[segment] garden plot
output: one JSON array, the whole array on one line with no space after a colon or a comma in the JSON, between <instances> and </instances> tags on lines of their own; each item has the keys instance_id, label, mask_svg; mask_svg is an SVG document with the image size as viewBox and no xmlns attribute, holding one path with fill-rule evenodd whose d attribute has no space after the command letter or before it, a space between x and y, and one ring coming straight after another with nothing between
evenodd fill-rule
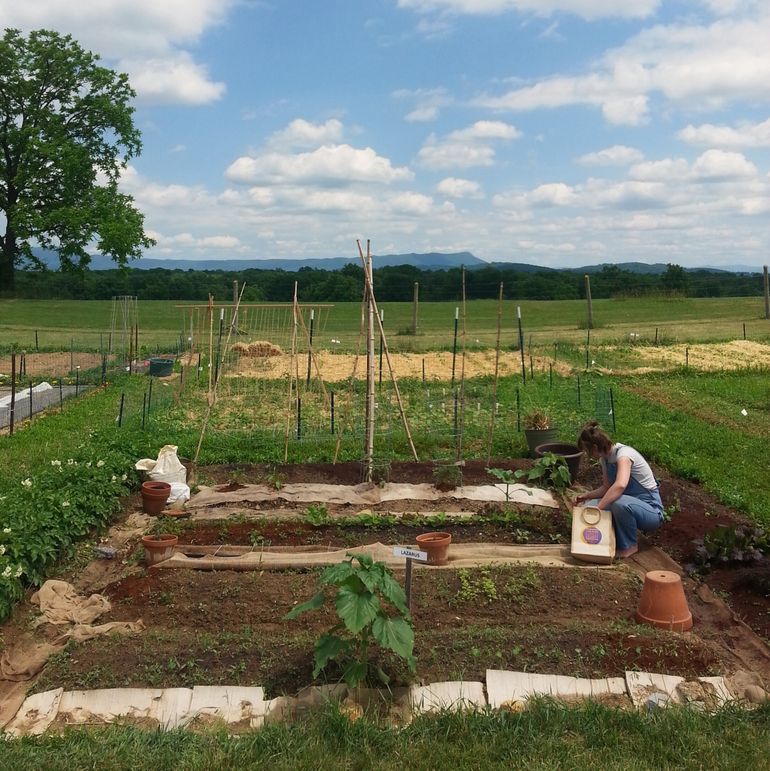
<instances>
[{"instance_id":1,"label":"garden plot","mask_svg":"<svg viewBox=\"0 0 770 771\"><path fill-rule=\"evenodd\" d=\"M630 668L688 677L720 674L740 667L729 651L696 634L680 634L638 626L631 621L640 589L640 579L629 570L496 565L473 570L415 570L412 611L419 682L429 683L450 680L482 680L486 669L507 669L589 677L619 677ZM319 572L218 572L214 574L175 570L157 570L117 581L103 591L112 604L110 620L144 620L146 632L128 637L93 639L51 658L34 690L127 687L167 688L200 685L260 685L269 697L295 693L312 682L313 647L318 636L335 623L336 615L329 609L285 621L286 612L315 593ZM406 685L412 680L404 664L379 652L374 659L391 676L392 686ZM341 673L331 664L325 676L334 683Z\"/></svg>"},{"instance_id":2,"label":"garden plot","mask_svg":"<svg viewBox=\"0 0 770 771\"><path fill-rule=\"evenodd\" d=\"M617 678L632 670L689 678L732 674L745 669L756 673L760 683L770 677L770 656L765 645L706 587L685 579L686 593L696 624L691 632L682 634L635 624L634 618L645 570L658 567L665 554L649 547L628 564L605 568L565 565L557 568L531 562L515 565L502 558L491 564L438 569L415 567L412 600L418 685L455 680L483 682L486 670L527 671L583 678ZM93 639L54 655L35 686L35 691L126 687L159 689L215 685L262 687L267 700L295 692L312 683L336 682L342 673L333 662L319 678L313 679L313 651L317 638L337 621L329 606L288 621L285 614L317 592L320 568L312 565L288 570L267 570L258 565L247 571L152 570L135 572L102 589L113 605L105 621L143 621L147 630L129 637ZM287 551L316 553L339 540L342 554L377 539L386 545L414 543L413 534L426 530L424 520L414 525L398 517L382 522L393 502L387 500L349 518L364 517L362 522L284 520L248 510L259 519L177 523L181 543L204 545L206 541L225 553L239 539L245 552L274 551L282 543ZM460 545L481 540L499 547L516 547L516 538L531 542L532 549L564 551L568 527L560 508L512 505L517 523L496 520L492 513L472 509L469 514L489 521L444 521L442 525ZM300 469L293 478L289 467L283 467L288 485L299 484L309 473L327 483L358 473L357 463L335 467ZM388 672L393 688L416 682L401 659L377 651L374 662ZM425 515L424 500L401 500L402 513ZM426 464L405 464L397 470L408 478L416 466L424 472ZM444 498L443 503L465 509L469 500ZM306 518L308 502L293 503L296 513ZM472 466L467 471L468 481L476 481L483 471ZM404 581L403 569L394 569L398 581Z\"/></svg>"},{"instance_id":3,"label":"garden plot","mask_svg":"<svg viewBox=\"0 0 770 771\"><path fill-rule=\"evenodd\" d=\"M425 704L449 681L488 683L488 670L557 675L576 690L584 678L613 681L632 670L689 679L751 672L751 682L769 683L770 655L766 647L707 586L684 579L688 600L696 625L684 634L637 625L634 618L645 570L661 568L665 553L648 547L627 564L608 567L509 563L504 557L489 564L435 569L415 566L412 599L417 671L414 677L401 658L373 648L374 661L391 676L391 687L426 686ZM168 698L202 686L260 689L265 701L296 694L309 684L337 683L342 671L332 662L318 678L313 677L313 649L320 635L337 621L331 605L288 621L286 613L315 594L321 569L312 565L294 569L233 571L145 570L134 563L136 537L126 525L117 533L118 560L100 561L122 570L122 576L108 571L96 582L92 564L73 581L84 596L98 590L112 605L99 621L142 623L145 629L121 638L109 635L73 644L53 655L31 690L58 692L60 703L80 705L78 691L109 688L172 689ZM287 498L260 502L220 521L174 521L182 543L226 550L239 543L246 551L322 551L337 542L341 554L377 540L388 546L414 543L414 535L428 527L450 531L457 547L481 541L499 548L564 552L569 529L562 508L456 497L446 490L440 500L408 499L329 504L324 518L309 500L290 500L293 486L358 481L359 463L269 467L237 467L242 480L257 483L280 473ZM432 464L394 463L391 474L394 484L421 486ZM227 494L239 494L251 486L231 482L233 468L208 467L199 470ZM696 487L665 479L668 493L676 492L684 511L696 511ZM30 627L32 613L28 606L3 633L7 642ZM482 462L470 462L463 471L469 488L489 477ZM668 534L671 544L686 535L684 517ZM544 693L544 680L528 678L533 693ZM292 518L272 517L268 509L277 504ZM61 633L42 624L35 633L44 637ZM503 700L518 703L519 684ZM717 522L728 518L725 509L712 509ZM396 580L404 582L404 570L395 568Z\"/></svg>"},{"instance_id":4,"label":"garden plot","mask_svg":"<svg viewBox=\"0 0 770 771\"><path fill-rule=\"evenodd\" d=\"M427 352L423 353L390 353L390 362L396 378L408 378L432 380L451 381L453 374L453 356L451 352ZM463 370L465 378L495 374L496 369L500 377L521 373L521 363L518 352L502 351L498 359L494 349L483 351L472 351L462 354L458 353L454 359L454 374L459 379ZM228 374L237 377L255 377L269 379L282 379L287 377L295 362L291 355L285 353L261 358L240 357ZM339 382L349 379L355 370L357 379L366 379L365 355L359 356L322 351L315 355L316 364L325 382ZM531 364L539 371L547 370L552 358L538 357ZM568 374L573 370L567 365L554 363L554 372ZM388 379L389 373L385 362L383 378Z\"/></svg>"},{"instance_id":5,"label":"garden plot","mask_svg":"<svg viewBox=\"0 0 770 771\"><path fill-rule=\"evenodd\" d=\"M617 346L609 345L599 346L592 355L600 366L599 371L621 374L637 374L665 370L677 369L687 366L691 369L701 371L738 370L770 367L770 345L747 340L734 340L724 343L682 343L656 346L648 345ZM617 358L620 363L616 366L602 363L612 361Z\"/></svg>"}]
</instances>

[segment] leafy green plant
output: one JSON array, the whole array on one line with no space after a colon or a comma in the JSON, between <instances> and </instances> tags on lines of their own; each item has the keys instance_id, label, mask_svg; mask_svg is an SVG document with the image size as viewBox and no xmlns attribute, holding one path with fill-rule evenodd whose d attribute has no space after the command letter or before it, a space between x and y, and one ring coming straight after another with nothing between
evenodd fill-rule
<instances>
[{"instance_id":1,"label":"leafy green plant","mask_svg":"<svg viewBox=\"0 0 770 771\"><path fill-rule=\"evenodd\" d=\"M489 566L484 566L472 571L466 568L458 569L458 576L460 587L454 597L455 602L466 602L473 601L488 604L498 599L497 588Z\"/></svg>"},{"instance_id":2,"label":"leafy green plant","mask_svg":"<svg viewBox=\"0 0 770 771\"><path fill-rule=\"evenodd\" d=\"M723 525L716 527L705 535L703 539L696 540L696 564L693 566L695 570L706 571L718 564L752 563L761 560L765 555L770 554L770 529L759 527L736 527Z\"/></svg>"},{"instance_id":3,"label":"leafy green plant","mask_svg":"<svg viewBox=\"0 0 770 771\"><path fill-rule=\"evenodd\" d=\"M373 643L392 651L405 660L411 672L416 671L416 661L413 654L414 634L404 592L388 567L365 554L349 554L342 562L328 567L322 572L319 581L322 588L309 600L293 608L284 618L293 619L306 612L319 609L326 601L329 588L336 589L333 600L339 621L319 638L315 645L313 677L317 677L332 659L338 659L343 666L342 677L349 686L355 687L368 679L370 671L369 653ZM378 665L374 672L385 685L390 679Z\"/></svg>"},{"instance_id":4,"label":"leafy green plant","mask_svg":"<svg viewBox=\"0 0 770 771\"><path fill-rule=\"evenodd\" d=\"M511 485L516 483L516 477L511 470L498 468L486 468L487 472L496 478L505 485L505 499L507 503L510 499L510 493L509 489Z\"/></svg>"},{"instance_id":5,"label":"leafy green plant","mask_svg":"<svg viewBox=\"0 0 770 771\"><path fill-rule=\"evenodd\" d=\"M434 464L433 472L434 484L437 488L447 490L454 489L462 485L462 470L460 466L453 462L451 463L438 463Z\"/></svg>"},{"instance_id":6,"label":"leafy green plant","mask_svg":"<svg viewBox=\"0 0 770 771\"><path fill-rule=\"evenodd\" d=\"M548 452L535 461L531 469L527 470L521 469L514 472L514 478L523 479L528 482L533 482L544 487L549 487L559 490L568 488L571 483L571 475L567 464L564 458L553 453Z\"/></svg>"},{"instance_id":7,"label":"leafy green plant","mask_svg":"<svg viewBox=\"0 0 770 771\"><path fill-rule=\"evenodd\" d=\"M306 522L307 522L315 527L320 527L329 524L330 518L329 512L324 504L311 504L306 508L304 517Z\"/></svg>"},{"instance_id":8,"label":"leafy green plant","mask_svg":"<svg viewBox=\"0 0 770 771\"><path fill-rule=\"evenodd\" d=\"M39 585L45 578L47 570L60 557L73 552L75 543L96 528L105 525L120 508L120 497L126 494L133 480L133 474L126 471L132 464L125 455L103 446L98 455L73 457L63 460L53 459L22 480L4 483L0 499L3 515L0 530L0 618L7 617L14 603L23 596L25 584ZM99 439L92 435L92 449L99 446Z\"/></svg>"},{"instance_id":9,"label":"leafy green plant","mask_svg":"<svg viewBox=\"0 0 770 771\"><path fill-rule=\"evenodd\" d=\"M269 470L267 475L267 479L268 485L277 491L281 490L283 486L283 478L281 474L275 466L271 466Z\"/></svg>"}]
</instances>

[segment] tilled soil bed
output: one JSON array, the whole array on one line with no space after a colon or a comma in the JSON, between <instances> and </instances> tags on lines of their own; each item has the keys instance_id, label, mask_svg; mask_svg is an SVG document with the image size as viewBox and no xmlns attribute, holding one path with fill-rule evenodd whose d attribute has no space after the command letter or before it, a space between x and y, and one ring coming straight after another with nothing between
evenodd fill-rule
<instances>
[{"instance_id":1,"label":"tilled soil bed","mask_svg":"<svg viewBox=\"0 0 770 771\"><path fill-rule=\"evenodd\" d=\"M705 576L702 583L685 578L685 588L696 626L684 634L637 625L633 620L641 589L641 577L627 568L547 568L531 564L454 570L415 570L413 614L419 683L456 679L482 680L487 667L590 677L616 676L631 668L693 677L752 668L770 677L770 655L738 618L767 640L770 635L770 598L757 570L721 570ZM52 658L34 689L133 686L163 687L208 684L263 685L270 696L294 692L312 682L313 648L318 636L337 621L332 609L323 609L286 622L285 613L317 592L318 569L296 571L208 572L178 569L143 571L105 587L113 608L103 621L144 619L147 631L130 637L101 637L70 648ZM267 546L312 544L351 548L376 541L391 545L414 543L417 528L400 520L387 525L342 527L332 521L318 525L305 520L300 506L289 521L232 518L214 522L179 523L181 543ZM648 539L682 563L693 559L694 540L718 524L744 524L743 517L716 502L697 485L673 478L658 469L664 501L673 518ZM517 522L441 523L456 541L555 543L569 539L564 511L513 505L517 513ZM289 466L230 466L198 469L205 482L235 489L240 485L308 482L355 485L361 482L360 463ZM487 466L513 469L527 467L531 461L469 461L463 468L463 484L490 484ZM389 481L415 483L433 482L433 463L392 463ZM384 655L376 661L391 675L393 686L411 681L404 664ZM584 467L578 481L587 488L597 484L596 469ZM403 500L400 511L418 511L420 503ZM331 665L322 677L335 682L341 673ZM708 586L730 605L735 616L718 603ZM452 504L459 512L468 502L460 500Z\"/></svg>"},{"instance_id":2,"label":"tilled soil bed","mask_svg":"<svg viewBox=\"0 0 770 771\"><path fill-rule=\"evenodd\" d=\"M691 676L720 673L726 666L721 649L710 640L635 625L632 619L640 589L639 579L629 571L576 568L544 568L533 565L499 566L462 572L415 570L413 612L419 680L427 683L455 679L483 680L486 667L586 676L619 676L629 668ZM66 689L130 686L168 687L201 684L252 684L265 686L269 694L293 693L312 682L313 645L319 634L332 626L336 617L328 607L290 622L282 618L295 604L311 597L317 589L318 572L205 573L182 570L160 570L118 581L105 590L113 605L110 620L144 620L149 629L132 637L97 638L67 650L50 661L35 689L62 687ZM403 664L385 656L378 661L399 686L411 680ZM331 666L325 677L335 681L340 673Z\"/></svg>"}]
</instances>

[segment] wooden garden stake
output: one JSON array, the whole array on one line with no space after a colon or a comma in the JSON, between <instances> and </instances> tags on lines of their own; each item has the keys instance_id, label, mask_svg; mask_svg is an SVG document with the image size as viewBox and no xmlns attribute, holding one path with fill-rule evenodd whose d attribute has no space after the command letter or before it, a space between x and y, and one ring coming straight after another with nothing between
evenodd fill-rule
<instances>
[{"instance_id":1,"label":"wooden garden stake","mask_svg":"<svg viewBox=\"0 0 770 771\"><path fill-rule=\"evenodd\" d=\"M415 461L419 460L413 441L404 409L397 381L390 357L389 349L377 311L376 302L371 284L371 276L364 270L365 279L370 295L374 313L380 327L379 331L383 337L384 351L390 376L393 383L398 406L409 444ZM357 241L358 249L362 262L364 262L363 252L359 241Z\"/></svg>"}]
</instances>

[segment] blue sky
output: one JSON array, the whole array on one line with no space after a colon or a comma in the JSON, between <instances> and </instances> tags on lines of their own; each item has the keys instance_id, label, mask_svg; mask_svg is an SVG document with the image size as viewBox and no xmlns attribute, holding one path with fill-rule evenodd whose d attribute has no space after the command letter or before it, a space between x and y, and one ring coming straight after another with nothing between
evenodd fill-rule
<instances>
[{"instance_id":1,"label":"blue sky","mask_svg":"<svg viewBox=\"0 0 770 771\"><path fill-rule=\"evenodd\" d=\"M128 73L137 92L136 121L143 133L144 151L125 172L121 187L133 195L157 244L146 257L205 259L356 256L355 239L371 239L374 254L468 250L484 260L526 262L556 267L630 261L687 265L766 265L770 252L770 4L765 0L277 0L0 0L2 26L68 32L112 66Z\"/></svg>"}]
</instances>

